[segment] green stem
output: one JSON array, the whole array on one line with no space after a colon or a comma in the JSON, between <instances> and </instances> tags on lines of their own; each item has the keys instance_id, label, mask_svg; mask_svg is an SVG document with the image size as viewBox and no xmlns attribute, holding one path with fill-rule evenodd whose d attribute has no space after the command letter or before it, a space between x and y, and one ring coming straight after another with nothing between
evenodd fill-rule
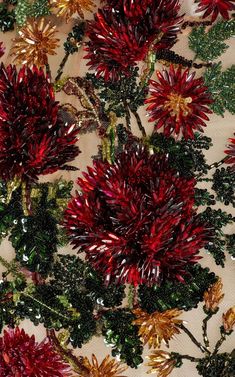
<instances>
[{"instance_id":1,"label":"green stem","mask_svg":"<svg viewBox=\"0 0 235 377\"><path fill-rule=\"evenodd\" d=\"M8 274L12 274L14 277L19 278L25 278L24 274L18 271L17 272L18 267L15 262L14 259L11 263L9 262L1 256L0 257L0 264L7 269L7 275L4 275L7 276Z\"/></svg>"},{"instance_id":2,"label":"green stem","mask_svg":"<svg viewBox=\"0 0 235 377\"><path fill-rule=\"evenodd\" d=\"M33 296L25 292L20 293L25 296L29 298L40 305L41 306L45 308L49 311L64 319L65 319L70 322L71 320L71 318L69 318L52 308L40 301Z\"/></svg>"},{"instance_id":3,"label":"green stem","mask_svg":"<svg viewBox=\"0 0 235 377\"><path fill-rule=\"evenodd\" d=\"M209 351L199 342L197 340L194 336L190 331L188 328L187 328L182 324L181 323L178 327L184 331L195 345L204 353L209 353Z\"/></svg>"}]
</instances>

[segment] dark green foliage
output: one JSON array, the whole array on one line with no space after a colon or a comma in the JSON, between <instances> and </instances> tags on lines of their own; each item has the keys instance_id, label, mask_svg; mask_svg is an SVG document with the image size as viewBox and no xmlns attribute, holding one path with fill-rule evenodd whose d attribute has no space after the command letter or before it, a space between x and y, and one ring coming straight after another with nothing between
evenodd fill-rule
<instances>
[{"instance_id":1,"label":"dark green foliage","mask_svg":"<svg viewBox=\"0 0 235 377\"><path fill-rule=\"evenodd\" d=\"M22 217L13 229L10 238L12 245L15 249L16 254L16 258L21 264L21 265L26 267L31 271L36 271L45 276L50 270L53 259L53 255L57 250L57 224L54 218L42 207L42 208L38 210L36 214L32 216Z\"/></svg>"},{"instance_id":2,"label":"dark green foliage","mask_svg":"<svg viewBox=\"0 0 235 377\"><path fill-rule=\"evenodd\" d=\"M235 258L235 234L230 234L232 235L226 235L226 244L227 250L232 257Z\"/></svg>"},{"instance_id":3,"label":"dark green foliage","mask_svg":"<svg viewBox=\"0 0 235 377\"><path fill-rule=\"evenodd\" d=\"M31 196L32 212L29 216L24 215L22 205L22 193L20 188L13 191L10 202L7 204L8 200L7 187L2 181L0 184L0 238L3 238L10 234L9 238L16 252L16 259L20 262L22 266L26 267L31 271L38 272L43 275L47 275L51 267L53 260L53 256L57 249L66 238L64 234L60 231L58 226L62 219L63 211L67 204L72 186L72 182L66 182L62 180L52 183L38 184L32 187Z\"/></svg>"},{"instance_id":4,"label":"dark green foliage","mask_svg":"<svg viewBox=\"0 0 235 377\"><path fill-rule=\"evenodd\" d=\"M228 353L224 353L220 354L216 354L210 357L206 357L199 362L197 366L198 374L204 377L219 377L223 376L234 377L235 375L235 370L231 370L232 374L227 374L227 373L233 364L234 367L234 358L233 361L231 356L230 358Z\"/></svg>"},{"instance_id":5,"label":"dark green foliage","mask_svg":"<svg viewBox=\"0 0 235 377\"><path fill-rule=\"evenodd\" d=\"M233 216L221 210L222 209L216 210L212 209L208 206L205 211L200 214L203 220L212 227L214 231L214 235L213 240L206 245L205 249L212 254L215 260L216 264L224 266L225 254L225 246L226 242L225 239L225 235L222 228L229 224L233 222Z\"/></svg>"},{"instance_id":6,"label":"dark green foliage","mask_svg":"<svg viewBox=\"0 0 235 377\"><path fill-rule=\"evenodd\" d=\"M9 5L7 4L11 4L10 0L9 2L5 1L0 3L0 29L2 32L6 32L14 29L15 19L15 13L14 9L12 10L9 9ZM15 5L15 2L14 3Z\"/></svg>"},{"instance_id":7,"label":"dark green foliage","mask_svg":"<svg viewBox=\"0 0 235 377\"><path fill-rule=\"evenodd\" d=\"M72 29L72 30L68 35L66 42L64 44L64 49L67 54L73 54L78 51L80 47L80 43L82 40L84 36L85 28L85 23L81 23L77 25L75 25Z\"/></svg>"},{"instance_id":8,"label":"dark green foliage","mask_svg":"<svg viewBox=\"0 0 235 377\"><path fill-rule=\"evenodd\" d=\"M163 152L169 154L169 162L171 166L179 171L182 175L189 176L193 176L197 172L206 173L208 168L202 149L208 150L212 144L210 138L202 135L198 133L195 134L195 139L187 141L183 139L179 141L175 141L174 137L166 137L162 134L158 133L153 133L149 141L151 146L153 146L155 152Z\"/></svg>"},{"instance_id":9,"label":"dark green foliage","mask_svg":"<svg viewBox=\"0 0 235 377\"><path fill-rule=\"evenodd\" d=\"M101 276L86 263L74 255L58 255L56 262L52 270L53 276L51 283L54 286L62 290L67 295L75 300L79 300L79 298L82 294L92 298L93 302L106 307L112 307L121 305L124 295L124 286L117 286L113 284L107 287L104 286Z\"/></svg>"},{"instance_id":10,"label":"dark green foliage","mask_svg":"<svg viewBox=\"0 0 235 377\"><path fill-rule=\"evenodd\" d=\"M11 325L15 323L14 322L13 314L15 310L15 305L13 299L13 295L14 289L18 289L21 288L20 286L21 284L23 290L23 288L22 283L16 287L14 287L14 284L5 280L1 280L0 283L0 333L2 330L3 326L7 325Z\"/></svg>"},{"instance_id":11,"label":"dark green foliage","mask_svg":"<svg viewBox=\"0 0 235 377\"><path fill-rule=\"evenodd\" d=\"M143 347L139 337L138 336L138 327L132 324L135 317L129 310L121 309L113 312L107 312L104 316L103 335L107 344L112 346L112 354L114 357L117 356L129 366L133 368L137 368L140 363L144 362L141 356L143 349Z\"/></svg>"},{"instance_id":12,"label":"dark green foliage","mask_svg":"<svg viewBox=\"0 0 235 377\"><path fill-rule=\"evenodd\" d=\"M160 286L148 287L144 285L139 287L139 299L141 308L150 313L157 311L164 311L169 309L176 308L187 310L197 307L198 303L202 301L204 292L210 285L214 283L217 279L214 273L210 272L208 268L203 268L198 264L188 269L191 276L185 277L185 283L164 281Z\"/></svg>"},{"instance_id":13,"label":"dark green foliage","mask_svg":"<svg viewBox=\"0 0 235 377\"><path fill-rule=\"evenodd\" d=\"M224 116L224 113L227 109L231 114L235 114L235 65L233 65L229 68L222 72L222 66L221 61L206 70L204 75L205 85L207 86L210 93L214 101L210 106L214 113L221 116Z\"/></svg>"},{"instance_id":14,"label":"dark green foliage","mask_svg":"<svg viewBox=\"0 0 235 377\"><path fill-rule=\"evenodd\" d=\"M232 19L228 21L220 21L216 23L210 28L207 33L205 26L199 26L198 28L194 28L191 33L189 37L189 47L196 53L196 57L204 61L209 61L217 59L223 52L225 52L228 46L224 41L235 35L235 20Z\"/></svg>"},{"instance_id":15,"label":"dark green foliage","mask_svg":"<svg viewBox=\"0 0 235 377\"><path fill-rule=\"evenodd\" d=\"M46 328L54 328L58 330L62 328L66 328L73 323L72 317L68 315L67 309L61 302L58 297L62 294L61 291L57 290L53 287L48 284L44 284L33 287L32 293L27 291L21 294L19 299L16 303L15 315L22 319L26 318L30 319L35 325L37 325L42 322Z\"/></svg>"},{"instance_id":16,"label":"dark green foliage","mask_svg":"<svg viewBox=\"0 0 235 377\"><path fill-rule=\"evenodd\" d=\"M216 170L213 176L213 183L212 188L216 193L216 199L220 201L226 205L232 204L234 208L235 206L235 172L234 172L229 168L231 167L223 168L223 167L220 169L216 169Z\"/></svg>"},{"instance_id":17,"label":"dark green foliage","mask_svg":"<svg viewBox=\"0 0 235 377\"><path fill-rule=\"evenodd\" d=\"M195 205L198 206L203 205L201 206L209 205L207 206L213 205L217 204L216 203L214 196L215 195L210 194L210 192L206 189L202 189L196 188L195 191Z\"/></svg>"},{"instance_id":18,"label":"dark green foliage","mask_svg":"<svg viewBox=\"0 0 235 377\"><path fill-rule=\"evenodd\" d=\"M21 192L17 189L14 193L13 191L12 199L9 204L5 203L7 202L7 190L6 186L4 182L0 181L0 240L1 240L7 236L10 231L14 226L17 222L17 219L22 217L23 216L23 212L21 204L20 205L21 199Z\"/></svg>"},{"instance_id":19,"label":"dark green foliage","mask_svg":"<svg viewBox=\"0 0 235 377\"><path fill-rule=\"evenodd\" d=\"M145 84L145 86L138 82L139 70L136 66L135 68L130 68L130 76L128 77L124 76L116 82L107 82L102 78L98 78L93 74L86 73L86 78L91 81L95 88L98 90L100 99L105 103L105 110L108 112L113 111L119 118L125 115L127 111L137 111L138 108L143 105L147 94L147 89Z\"/></svg>"}]
</instances>

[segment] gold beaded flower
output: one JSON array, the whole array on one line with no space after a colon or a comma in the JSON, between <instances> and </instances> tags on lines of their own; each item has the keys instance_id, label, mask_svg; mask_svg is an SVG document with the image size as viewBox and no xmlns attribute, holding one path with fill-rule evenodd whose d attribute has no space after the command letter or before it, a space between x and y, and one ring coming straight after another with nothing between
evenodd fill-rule
<instances>
[{"instance_id":1,"label":"gold beaded flower","mask_svg":"<svg viewBox=\"0 0 235 377\"><path fill-rule=\"evenodd\" d=\"M67 23L71 17L77 12L80 17L80 18L84 19L84 15L83 10L92 11L95 5L92 0L51 0L51 4L52 8L54 8L56 13L58 17L65 17Z\"/></svg>"},{"instance_id":2,"label":"gold beaded flower","mask_svg":"<svg viewBox=\"0 0 235 377\"><path fill-rule=\"evenodd\" d=\"M14 61L18 64L24 64L31 65L35 64L36 66L41 67L48 64L48 60L47 55L54 55L56 54L54 50L60 45L58 45L59 39L55 39L56 26L54 26L44 18L37 20L33 19L29 20L25 26L19 30L19 37L13 39L14 44L13 45L10 52L11 56L15 56Z\"/></svg>"},{"instance_id":3,"label":"gold beaded flower","mask_svg":"<svg viewBox=\"0 0 235 377\"><path fill-rule=\"evenodd\" d=\"M205 307L206 312L216 312L217 309L219 304L223 298L224 296L224 294L222 292L223 285L221 279L219 279L204 293L204 297Z\"/></svg>"},{"instance_id":4,"label":"gold beaded flower","mask_svg":"<svg viewBox=\"0 0 235 377\"><path fill-rule=\"evenodd\" d=\"M181 311L177 309L171 309L164 312L156 312L149 314L138 308L133 311L137 318L133 323L138 326L140 326L139 331L139 335L142 339L144 344L148 344L150 349L152 347L156 348L160 347L162 340L168 345L169 340L176 334L179 334L180 332L178 325L182 324L183 321L179 319L175 319L181 314Z\"/></svg>"},{"instance_id":5,"label":"gold beaded flower","mask_svg":"<svg viewBox=\"0 0 235 377\"><path fill-rule=\"evenodd\" d=\"M101 363L99 366L98 361L95 355L93 353L92 357L92 361L90 362L86 356L83 360L83 364L86 369L88 374L87 377L127 377L122 375L120 374L125 371L127 368L126 366L121 366L121 362L117 362L108 355L105 358ZM83 377L83 375L80 376Z\"/></svg>"},{"instance_id":6,"label":"gold beaded flower","mask_svg":"<svg viewBox=\"0 0 235 377\"><path fill-rule=\"evenodd\" d=\"M234 326L235 326L235 306L231 308L227 311L227 312L223 314L223 326L226 333L228 333L232 331Z\"/></svg>"},{"instance_id":7,"label":"gold beaded flower","mask_svg":"<svg viewBox=\"0 0 235 377\"><path fill-rule=\"evenodd\" d=\"M156 377L166 377L171 373L175 366L176 362L171 356L168 352L163 351L159 350L160 351L153 351L155 352L151 355L147 357L150 361L146 364L152 368L146 373L158 373Z\"/></svg>"}]
</instances>

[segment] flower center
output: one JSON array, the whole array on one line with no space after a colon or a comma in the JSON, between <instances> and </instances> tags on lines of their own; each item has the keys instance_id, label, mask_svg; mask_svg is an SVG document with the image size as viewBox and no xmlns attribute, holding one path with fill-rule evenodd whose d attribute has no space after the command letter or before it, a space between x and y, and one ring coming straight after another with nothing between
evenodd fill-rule
<instances>
[{"instance_id":1,"label":"flower center","mask_svg":"<svg viewBox=\"0 0 235 377\"><path fill-rule=\"evenodd\" d=\"M190 97L184 97L177 93L173 93L175 92L171 93L167 96L167 100L164 107L169 110L172 116L176 116L177 122L179 119L181 113L183 116L187 116L191 110L189 106L190 103L192 103L192 98Z\"/></svg>"}]
</instances>

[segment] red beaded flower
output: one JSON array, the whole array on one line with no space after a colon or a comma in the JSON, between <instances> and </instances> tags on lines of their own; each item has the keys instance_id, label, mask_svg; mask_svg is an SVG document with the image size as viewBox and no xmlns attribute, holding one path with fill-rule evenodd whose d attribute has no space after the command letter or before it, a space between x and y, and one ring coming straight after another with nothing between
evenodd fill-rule
<instances>
[{"instance_id":1,"label":"red beaded flower","mask_svg":"<svg viewBox=\"0 0 235 377\"><path fill-rule=\"evenodd\" d=\"M40 343L37 343L34 336L27 335L23 329L16 328L15 330L11 329L7 331L4 331L4 335L0 339L0 375L6 377L64 377L71 376L70 372L70 367L64 363L60 356L55 351L50 343L44 341Z\"/></svg>"},{"instance_id":2,"label":"red beaded flower","mask_svg":"<svg viewBox=\"0 0 235 377\"><path fill-rule=\"evenodd\" d=\"M206 113L212 113L208 106L212 101L203 82L203 78L194 79L195 73L190 73L188 69L184 71L179 67L176 71L171 64L169 71L165 70L161 72L157 71L157 75L159 82L153 80L149 80L151 85L149 90L150 96L145 102L150 105L146 108L150 116L149 122L156 122L156 129L164 128L164 133L167 137L173 134L179 135L181 131L185 139L194 138L194 129L203 132L203 129L206 125L204 121L209 119Z\"/></svg>"},{"instance_id":3,"label":"red beaded flower","mask_svg":"<svg viewBox=\"0 0 235 377\"><path fill-rule=\"evenodd\" d=\"M134 20L130 16L131 10L128 8L117 8L106 7L96 13L94 21L89 22L87 33L90 39L87 49L88 53L85 57L90 61L86 64L96 71L97 76L104 76L105 80L118 80L121 74L128 75L130 67L136 65L137 62L144 60L150 47L154 50L165 48L169 48L175 43L177 35L182 18L178 14L180 8L178 0L162 0L157 2L152 0L150 5L144 13ZM142 6L142 2L138 0L135 4L134 8L138 14Z\"/></svg>"},{"instance_id":4,"label":"red beaded flower","mask_svg":"<svg viewBox=\"0 0 235 377\"><path fill-rule=\"evenodd\" d=\"M151 8L153 1L154 0L134 0L136 1L130 0L104 0L105 3L112 8L117 9L124 12L126 16L133 20L137 20L144 15L148 8L148 7Z\"/></svg>"},{"instance_id":5,"label":"red beaded flower","mask_svg":"<svg viewBox=\"0 0 235 377\"><path fill-rule=\"evenodd\" d=\"M231 168L232 168L233 171L235 171L235 138L231 138L229 139L230 143L227 150L225 150L225 153L229 155L229 157L230 158L226 159L226 163L229 164L233 164Z\"/></svg>"},{"instance_id":6,"label":"red beaded flower","mask_svg":"<svg viewBox=\"0 0 235 377\"><path fill-rule=\"evenodd\" d=\"M169 167L167 157L157 154L151 155L143 148L139 147L136 151L125 151L118 156L114 165L101 161L94 161L94 168L88 167L88 173L83 173L85 178L77 179L83 194L78 194L71 200L65 213L65 224L72 244L81 251L85 251L87 259L95 269L101 272L105 278L106 284L113 282L119 283L148 284L160 283L163 279L178 280L183 281L186 267L200 259L197 255L200 248L209 240L209 232L196 213L194 207L194 179L183 178Z\"/></svg>"},{"instance_id":7,"label":"red beaded flower","mask_svg":"<svg viewBox=\"0 0 235 377\"><path fill-rule=\"evenodd\" d=\"M35 67L31 69L25 67L21 68L18 74L14 66L5 67L1 64L0 71L0 178L7 181L16 178L26 181L35 181L40 174L45 174L52 173L61 168L68 162L73 160L79 154L79 148L75 146L78 131L75 126L64 122L58 104L55 100L53 88L42 70Z\"/></svg>"},{"instance_id":8,"label":"red beaded flower","mask_svg":"<svg viewBox=\"0 0 235 377\"><path fill-rule=\"evenodd\" d=\"M211 15L212 19L212 22L214 22L218 16L220 14L223 18L227 20L231 17L229 17L229 12L235 10L235 0L197 0L198 6L198 10L197 8L196 12L204 12L203 17L204 18L205 18Z\"/></svg>"}]
</instances>

